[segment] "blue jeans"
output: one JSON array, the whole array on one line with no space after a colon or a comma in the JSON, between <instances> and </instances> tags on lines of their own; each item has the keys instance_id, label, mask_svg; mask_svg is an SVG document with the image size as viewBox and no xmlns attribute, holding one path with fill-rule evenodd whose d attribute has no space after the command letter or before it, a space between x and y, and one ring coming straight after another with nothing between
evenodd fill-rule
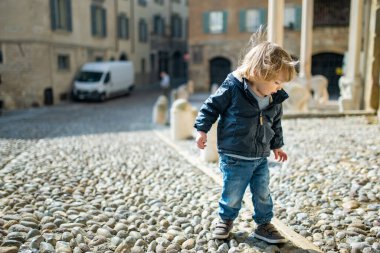
<instances>
[{"instance_id":1,"label":"blue jeans","mask_svg":"<svg viewBox=\"0 0 380 253\"><path fill-rule=\"evenodd\" d=\"M273 204L269 189L269 172L267 158L262 158L251 161L228 156L220 153L220 169L223 174L223 186L222 195L219 204L219 215L224 220L233 220L237 217L240 210L243 196L248 185L249 185L252 195L252 199L254 210L253 218L256 224L260 224L269 223L273 217Z\"/></svg>"}]
</instances>

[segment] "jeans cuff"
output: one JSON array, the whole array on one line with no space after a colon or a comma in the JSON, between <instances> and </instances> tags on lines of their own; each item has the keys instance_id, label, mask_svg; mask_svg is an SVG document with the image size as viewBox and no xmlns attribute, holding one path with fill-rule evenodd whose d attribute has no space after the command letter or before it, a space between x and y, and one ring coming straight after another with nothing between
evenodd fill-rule
<instances>
[{"instance_id":1,"label":"jeans cuff","mask_svg":"<svg viewBox=\"0 0 380 253\"><path fill-rule=\"evenodd\" d=\"M269 217L265 218L253 218L256 224L259 225L269 223L272 221L270 220L274 217Z\"/></svg>"}]
</instances>

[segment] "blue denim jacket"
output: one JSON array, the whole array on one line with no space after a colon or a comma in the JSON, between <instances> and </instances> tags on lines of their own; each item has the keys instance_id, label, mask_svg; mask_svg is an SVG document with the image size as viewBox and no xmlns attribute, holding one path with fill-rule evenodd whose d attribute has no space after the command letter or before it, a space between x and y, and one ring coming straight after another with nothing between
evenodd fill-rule
<instances>
[{"instance_id":1,"label":"blue denim jacket","mask_svg":"<svg viewBox=\"0 0 380 253\"><path fill-rule=\"evenodd\" d=\"M271 149L281 148L284 144L281 124L282 108L282 102L290 96L283 90L280 90L276 93L272 95L273 100L265 110L260 110L257 101L249 91L246 82L241 82L230 73L217 91L206 100L202 106L196 119L194 127L199 131L208 132L213 124L220 117L218 125L217 138L218 152L223 153L234 154L249 157L269 157Z\"/></svg>"}]
</instances>

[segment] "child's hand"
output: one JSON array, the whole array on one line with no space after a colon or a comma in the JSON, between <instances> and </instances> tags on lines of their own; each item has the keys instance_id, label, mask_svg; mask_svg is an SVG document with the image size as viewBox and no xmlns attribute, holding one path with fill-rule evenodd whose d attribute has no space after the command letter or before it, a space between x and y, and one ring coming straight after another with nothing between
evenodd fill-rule
<instances>
[{"instance_id":1,"label":"child's hand","mask_svg":"<svg viewBox=\"0 0 380 253\"><path fill-rule=\"evenodd\" d=\"M287 160L287 154L281 149L274 149L273 151L275 156L275 160L280 159L277 161L282 162L283 162Z\"/></svg>"},{"instance_id":2,"label":"child's hand","mask_svg":"<svg viewBox=\"0 0 380 253\"><path fill-rule=\"evenodd\" d=\"M206 133L202 131L198 131L197 134L196 140L197 146L199 149L204 149L206 146L207 139L207 135Z\"/></svg>"}]
</instances>

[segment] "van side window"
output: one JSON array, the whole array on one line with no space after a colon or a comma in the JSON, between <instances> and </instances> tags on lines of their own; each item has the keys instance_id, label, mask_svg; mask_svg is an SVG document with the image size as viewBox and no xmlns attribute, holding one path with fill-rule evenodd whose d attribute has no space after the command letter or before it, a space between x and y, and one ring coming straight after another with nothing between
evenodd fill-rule
<instances>
[{"instance_id":1,"label":"van side window","mask_svg":"<svg viewBox=\"0 0 380 253\"><path fill-rule=\"evenodd\" d=\"M104 83L109 83L110 79L110 72L108 72L105 78Z\"/></svg>"}]
</instances>

